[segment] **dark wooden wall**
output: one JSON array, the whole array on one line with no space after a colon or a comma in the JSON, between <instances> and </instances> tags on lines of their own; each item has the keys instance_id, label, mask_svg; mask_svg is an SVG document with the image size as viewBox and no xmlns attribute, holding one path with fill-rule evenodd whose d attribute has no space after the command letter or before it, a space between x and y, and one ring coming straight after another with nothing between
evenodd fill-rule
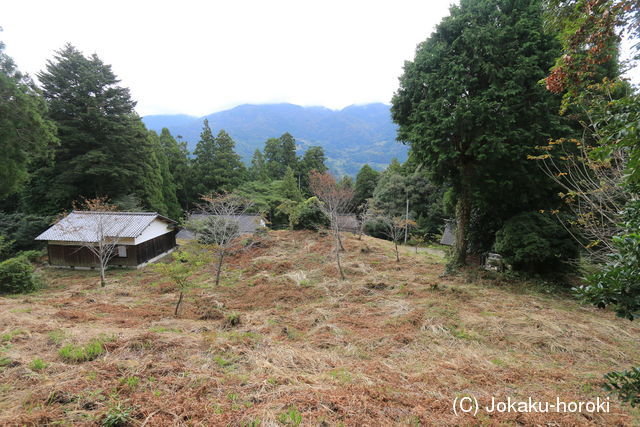
<instances>
[{"instance_id":1,"label":"dark wooden wall","mask_svg":"<svg viewBox=\"0 0 640 427\"><path fill-rule=\"evenodd\" d=\"M122 257L114 256L108 265L128 267L134 267L147 261L167 251L176 246L175 230L135 246L131 245L125 245L127 249L127 257ZM98 267L98 261L94 254L87 248L78 246L48 244L48 248L49 264L56 266L87 267Z\"/></svg>"},{"instance_id":2,"label":"dark wooden wall","mask_svg":"<svg viewBox=\"0 0 640 427\"><path fill-rule=\"evenodd\" d=\"M176 232L173 231L155 238L141 243L135 246L137 254L137 264L141 264L167 251L176 246Z\"/></svg>"}]
</instances>

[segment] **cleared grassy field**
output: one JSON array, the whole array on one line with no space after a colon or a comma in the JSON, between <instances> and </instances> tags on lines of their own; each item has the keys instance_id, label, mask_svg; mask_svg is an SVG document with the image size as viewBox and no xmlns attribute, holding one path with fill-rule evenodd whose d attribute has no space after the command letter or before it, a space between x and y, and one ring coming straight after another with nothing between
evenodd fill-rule
<instances>
[{"instance_id":1,"label":"cleared grassy field","mask_svg":"<svg viewBox=\"0 0 640 427\"><path fill-rule=\"evenodd\" d=\"M387 425L517 424L532 425L639 425L640 413L611 399L610 413L488 413L480 409L477 415L455 415L451 407L455 397L474 396L482 406L490 404L492 397L555 402L587 401L607 397L598 385L604 372L640 364L640 324L618 319L610 312L585 307L566 297L547 294L531 285L512 282L491 273L472 270L457 276L440 277L445 267L437 252L403 250L400 263L396 263L390 242L344 235L346 281L339 280L331 251L331 239L307 232L274 232L229 258L220 287L214 287L214 266L205 267L197 276L200 285L187 296L179 318L172 315L177 296L172 286L151 270L109 272L109 287L100 290L97 272L44 270L50 286L38 293L0 299L0 424L92 424L125 422L131 425Z\"/></svg>"}]
</instances>

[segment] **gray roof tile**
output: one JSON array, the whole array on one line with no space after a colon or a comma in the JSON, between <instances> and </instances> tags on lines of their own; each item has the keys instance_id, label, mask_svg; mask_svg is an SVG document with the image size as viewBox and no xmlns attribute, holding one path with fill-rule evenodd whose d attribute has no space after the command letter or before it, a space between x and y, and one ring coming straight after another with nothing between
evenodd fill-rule
<instances>
[{"instance_id":1,"label":"gray roof tile","mask_svg":"<svg viewBox=\"0 0 640 427\"><path fill-rule=\"evenodd\" d=\"M73 211L34 239L36 240L52 240L74 242L97 242L98 229L102 226L106 229L106 237L129 238L137 237L157 218L175 224L175 222L154 212L107 212Z\"/></svg>"}]
</instances>

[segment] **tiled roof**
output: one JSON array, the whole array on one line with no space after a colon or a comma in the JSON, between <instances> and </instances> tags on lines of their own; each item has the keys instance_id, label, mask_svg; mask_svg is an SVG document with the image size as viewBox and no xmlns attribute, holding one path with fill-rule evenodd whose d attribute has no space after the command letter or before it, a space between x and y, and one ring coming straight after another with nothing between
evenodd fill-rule
<instances>
[{"instance_id":1,"label":"tiled roof","mask_svg":"<svg viewBox=\"0 0 640 427\"><path fill-rule=\"evenodd\" d=\"M108 212L74 211L68 215L38 236L34 240L50 240L74 242L96 242L100 234L106 237L121 238L136 238L157 218L171 223L175 222L154 212ZM99 233L99 229L104 229L104 233Z\"/></svg>"}]
</instances>

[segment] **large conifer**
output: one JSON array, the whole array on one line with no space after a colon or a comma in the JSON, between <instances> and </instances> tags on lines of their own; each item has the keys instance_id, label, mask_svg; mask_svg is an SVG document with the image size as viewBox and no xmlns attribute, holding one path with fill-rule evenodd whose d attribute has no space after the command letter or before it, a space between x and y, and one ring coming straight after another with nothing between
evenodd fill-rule
<instances>
[{"instance_id":1,"label":"large conifer","mask_svg":"<svg viewBox=\"0 0 640 427\"><path fill-rule=\"evenodd\" d=\"M166 209L162 195L162 179L157 170L157 161L154 157L153 145L139 117L134 111L135 103L130 96L129 90L121 86L110 66L103 63L95 54L88 58L68 43L53 59L47 62L46 69L38 75L45 98L49 106L49 116L57 125L60 144L55 151L55 164L39 170L33 181L34 194L30 197L32 208L37 211L54 212L71 207L71 202L82 197L106 196L112 198L133 194L141 199L145 208L157 210Z\"/></svg>"},{"instance_id":2,"label":"large conifer","mask_svg":"<svg viewBox=\"0 0 640 427\"><path fill-rule=\"evenodd\" d=\"M406 62L399 89L392 100L392 117L400 125L398 139L409 143L417 160L424 163L438 182L452 184L458 199L457 214L458 225L456 263L465 263L469 238L468 234L472 210L489 211L496 224L522 210L546 207L551 193L549 181L527 157L551 137L560 133L560 120L557 114L559 101L539 83L553 63L558 50L555 37L544 32L540 0L461 0L460 5L451 7L451 15L443 20L429 39L419 45L413 62ZM483 227L480 233L490 233L489 227Z\"/></svg>"}]
</instances>

